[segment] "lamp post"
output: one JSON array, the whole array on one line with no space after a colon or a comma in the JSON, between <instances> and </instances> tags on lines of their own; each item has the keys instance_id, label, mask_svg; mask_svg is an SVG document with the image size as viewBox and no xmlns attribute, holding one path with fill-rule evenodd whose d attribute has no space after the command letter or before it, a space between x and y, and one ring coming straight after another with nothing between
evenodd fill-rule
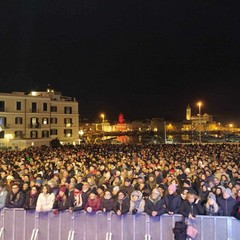
<instances>
[{"instance_id":1,"label":"lamp post","mask_svg":"<svg viewBox=\"0 0 240 240\"><path fill-rule=\"evenodd\" d=\"M79 132L80 137L79 140L79 145L82 140L82 137L84 133L83 129L82 131L81 129Z\"/></svg>"},{"instance_id":2,"label":"lamp post","mask_svg":"<svg viewBox=\"0 0 240 240\"><path fill-rule=\"evenodd\" d=\"M198 102L197 104L199 108L199 142L201 145L201 125L200 127L201 123L201 110L202 102Z\"/></svg>"}]
</instances>

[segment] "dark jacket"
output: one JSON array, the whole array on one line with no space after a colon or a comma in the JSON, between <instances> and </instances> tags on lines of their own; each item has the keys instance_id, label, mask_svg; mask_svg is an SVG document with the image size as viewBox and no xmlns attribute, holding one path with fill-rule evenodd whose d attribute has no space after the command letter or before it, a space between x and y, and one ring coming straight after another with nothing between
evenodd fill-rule
<instances>
[{"instance_id":1,"label":"dark jacket","mask_svg":"<svg viewBox=\"0 0 240 240\"><path fill-rule=\"evenodd\" d=\"M77 206L76 203L74 195L74 191L72 191L69 196L68 201L68 205L70 209L70 207L74 210L72 211L77 211L84 210L85 206L87 202L88 196L88 194L83 192L81 194L82 200L82 204L81 206Z\"/></svg>"},{"instance_id":2,"label":"dark jacket","mask_svg":"<svg viewBox=\"0 0 240 240\"><path fill-rule=\"evenodd\" d=\"M188 200L183 200L179 208L179 214L183 215L184 217L188 217L190 213L193 215L202 215L204 214L204 210L200 202L200 201L196 204L194 203L190 204Z\"/></svg>"},{"instance_id":3,"label":"dark jacket","mask_svg":"<svg viewBox=\"0 0 240 240\"><path fill-rule=\"evenodd\" d=\"M163 199L161 199L157 200L154 204L154 201L150 198L152 197L148 197L146 200L145 207L145 212L148 214L152 216L152 212L155 211L157 212L157 216L159 216L165 213L166 211L166 209L164 207L164 203Z\"/></svg>"},{"instance_id":4,"label":"dark jacket","mask_svg":"<svg viewBox=\"0 0 240 240\"><path fill-rule=\"evenodd\" d=\"M25 210L35 210L36 208L37 200L39 195L38 193L34 195L31 195L31 192L27 192L29 193L27 194L25 199L24 206L23 206Z\"/></svg>"},{"instance_id":5,"label":"dark jacket","mask_svg":"<svg viewBox=\"0 0 240 240\"><path fill-rule=\"evenodd\" d=\"M119 209L121 212L121 214L125 214L129 212L130 204L130 199L127 197L125 197L121 202L117 199L115 199L114 204L113 210L116 214Z\"/></svg>"},{"instance_id":6,"label":"dark jacket","mask_svg":"<svg viewBox=\"0 0 240 240\"><path fill-rule=\"evenodd\" d=\"M101 209L103 212L103 209L106 209L106 212L112 211L114 207L114 198L110 197L112 198L108 199L102 198L101 203Z\"/></svg>"},{"instance_id":7,"label":"dark jacket","mask_svg":"<svg viewBox=\"0 0 240 240\"><path fill-rule=\"evenodd\" d=\"M236 204L236 200L232 197L227 198L229 199L224 199L223 197L219 197L217 200L219 205L223 211L223 216L233 216L233 210Z\"/></svg>"},{"instance_id":8,"label":"dark jacket","mask_svg":"<svg viewBox=\"0 0 240 240\"><path fill-rule=\"evenodd\" d=\"M177 214L179 212L179 208L181 204L182 200L180 195L176 194L175 196L174 194L172 195L166 194L163 198L164 204L167 212L174 212L172 213Z\"/></svg>"},{"instance_id":9,"label":"dark jacket","mask_svg":"<svg viewBox=\"0 0 240 240\"><path fill-rule=\"evenodd\" d=\"M58 211L63 211L68 209L69 207L69 197L67 196L63 196L67 198L66 199L59 197L61 196L56 196L56 200L55 200L53 208L56 209L58 209Z\"/></svg>"},{"instance_id":10,"label":"dark jacket","mask_svg":"<svg viewBox=\"0 0 240 240\"><path fill-rule=\"evenodd\" d=\"M25 201L25 194L21 191L17 192L19 193L14 194L11 192L8 193L6 200L6 207L9 208L23 208Z\"/></svg>"}]
</instances>

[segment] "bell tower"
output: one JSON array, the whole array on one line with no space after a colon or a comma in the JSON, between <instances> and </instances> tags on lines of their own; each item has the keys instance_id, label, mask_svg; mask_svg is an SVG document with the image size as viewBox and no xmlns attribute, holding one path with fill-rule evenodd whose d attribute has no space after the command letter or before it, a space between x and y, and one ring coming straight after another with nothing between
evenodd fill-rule
<instances>
[{"instance_id":1,"label":"bell tower","mask_svg":"<svg viewBox=\"0 0 240 240\"><path fill-rule=\"evenodd\" d=\"M191 120L191 107L188 105L186 109L186 120Z\"/></svg>"}]
</instances>

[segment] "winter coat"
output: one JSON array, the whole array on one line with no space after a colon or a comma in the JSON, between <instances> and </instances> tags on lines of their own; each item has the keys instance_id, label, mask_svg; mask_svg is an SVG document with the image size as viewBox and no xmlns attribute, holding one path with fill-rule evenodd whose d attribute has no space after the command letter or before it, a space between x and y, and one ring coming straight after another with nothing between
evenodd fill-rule
<instances>
[{"instance_id":1,"label":"winter coat","mask_svg":"<svg viewBox=\"0 0 240 240\"><path fill-rule=\"evenodd\" d=\"M117 198L115 199L113 211L114 211L116 214L119 209L121 212L121 214L125 214L129 212L130 204L130 199L127 197L126 197L121 201L120 202Z\"/></svg>"},{"instance_id":2,"label":"winter coat","mask_svg":"<svg viewBox=\"0 0 240 240\"><path fill-rule=\"evenodd\" d=\"M155 202L154 201L151 197L151 196L146 199L145 208L145 212L150 215L152 216L152 212L155 211L157 212L157 216L159 216L165 213L166 211L165 206L164 208L164 203L163 199L160 199Z\"/></svg>"},{"instance_id":3,"label":"winter coat","mask_svg":"<svg viewBox=\"0 0 240 240\"><path fill-rule=\"evenodd\" d=\"M27 210L34 210L36 209L37 201L39 194L31 195L31 192L28 192L28 195L27 193L24 205L24 209Z\"/></svg>"},{"instance_id":4,"label":"winter coat","mask_svg":"<svg viewBox=\"0 0 240 240\"><path fill-rule=\"evenodd\" d=\"M88 207L91 207L93 212L99 211L101 208L100 209L101 205L101 198L97 196L95 199L90 199L89 197L85 206L85 210L87 210Z\"/></svg>"},{"instance_id":5,"label":"winter coat","mask_svg":"<svg viewBox=\"0 0 240 240\"><path fill-rule=\"evenodd\" d=\"M179 214L180 214L187 218L188 217L189 217L190 212L193 215L202 215L204 214L204 210L200 202L200 200L197 204L195 203L189 204L191 203L187 200L184 200L181 204L179 208Z\"/></svg>"},{"instance_id":6,"label":"winter coat","mask_svg":"<svg viewBox=\"0 0 240 240\"><path fill-rule=\"evenodd\" d=\"M7 193L8 195L7 191L3 190L2 190L0 194L0 209L4 208L6 204L6 203Z\"/></svg>"},{"instance_id":7,"label":"winter coat","mask_svg":"<svg viewBox=\"0 0 240 240\"><path fill-rule=\"evenodd\" d=\"M177 214L179 212L179 208L181 204L182 200L180 195L177 194L173 195L175 194L171 195L167 194L163 197L164 204L167 212L174 212L172 213Z\"/></svg>"},{"instance_id":8,"label":"winter coat","mask_svg":"<svg viewBox=\"0 0 240 240\"><path fill-rule=\"evenodd\" d=\"M19 193L14 194L11 192L8 193L6 199L6 207L9 208L23 208L23 207L25 200L25 194L21 191L17 192Z\"/></svg>"},{"instance_id":9,"label":"winter coat","mask_svg":"<svg viewBox=\"0 0 240 240\"><path fill-rule=\"evenodd\" d=\"M223 216L233 216L233 210L236 204L236 200L232 197L231 196L227 199L222 198L224 197L219 197L217 200L219 205L223 211Z\"/></svg>"},{"instance_id":10,"label":"winter coat","mask_svg":"<svg viewBox=\"0 0 240 240\"><path fill-rule=\"evenodd\" d=\"M114 198L112 197L109 199L102 198L101 201L101 206L100 208L103 212L103 209L106 209L106 212L112 211L114 207Z\"/></svg>"},{"instance_id":11,"label":"winter coat","mask_svg":"<svg viewBox=\"0 0 240 240\"><path fill-rule=\"evenodd\" d=\"M143 199L143 195L140 191L134 190L136 191L133 191L130 197L131 201L130 199L130 205L129 212L134 213L132 214L140 213L144 212L145 206L145 200ZM138 195L138 200L136 201L133 200L133 195Z\"/></svg>"},{"instance_id":12,"label":"winter coat","mask_svg":"<svg viewBox=\"0 0 240 240\"><path fill-rule=\"evenodd\" d=\"M49 194L49 193L45 195L44 193L40 193L38 198L37 201L36 211L42 211L46 212L47 211L51 211L53 209L53 205L55 201L55 194L53 193Z\"/></svg>"}]
</instances>

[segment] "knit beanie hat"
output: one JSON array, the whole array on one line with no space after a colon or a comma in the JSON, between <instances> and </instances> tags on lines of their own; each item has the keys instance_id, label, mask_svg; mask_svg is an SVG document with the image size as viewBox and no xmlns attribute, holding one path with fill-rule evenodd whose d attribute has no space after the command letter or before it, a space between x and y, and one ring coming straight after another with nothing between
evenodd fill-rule
<instances>
[{"instance_id":1,"label":"knit beanie hat","mask_svg":"<svg viewBox=\"0 0 240 240\"><path fill-rule=\"evenodd\" d=\"M232 194L231 189L227 188L226 188L224 192L225 193L230 196L232 196Z\"/></svg>"},{"instance_id":2,"label":"knit beanie hat","mask_svg":"<svg viewBox=\"0 0 240 240\"><path fill-rule=\"evenodd\" d=\"M210 192L208 196L208 199L214 199L212 200L216 201L216 197L214 193L212 192Z\"/></svg>"}]
</instances>

